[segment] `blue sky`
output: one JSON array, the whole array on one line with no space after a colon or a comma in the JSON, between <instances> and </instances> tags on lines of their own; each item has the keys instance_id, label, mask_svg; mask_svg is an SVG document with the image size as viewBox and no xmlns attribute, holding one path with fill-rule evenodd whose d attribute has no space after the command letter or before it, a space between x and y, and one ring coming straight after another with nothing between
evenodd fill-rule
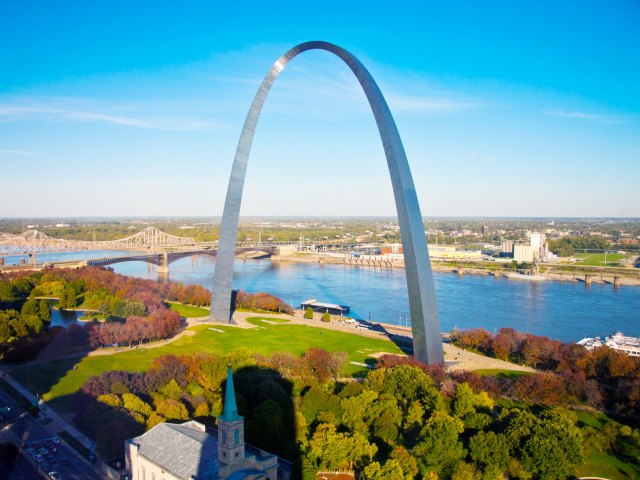
<instances>
[{"instance_id":1,"label":"blue sky","mask_svg":"<svg viewBox=\"0 0 640 480\"><path fill-rule=\"evenodd\" d=\"M237 140L250 102L266 71L284 51L301 42L318 39L333 42L356 54L376 79L393 112L409 158L424 216L640 216L640 6L639 2L375 2L127 2L123 1L61 2L3 0L0 11L0 217L37 216L220 215ZM264 108L252 150L242 215L394 215L395 209L382 147L366 99L348 69L327 52L308 52L292 61L279 77Z\"/></svg>"}]
</instances>

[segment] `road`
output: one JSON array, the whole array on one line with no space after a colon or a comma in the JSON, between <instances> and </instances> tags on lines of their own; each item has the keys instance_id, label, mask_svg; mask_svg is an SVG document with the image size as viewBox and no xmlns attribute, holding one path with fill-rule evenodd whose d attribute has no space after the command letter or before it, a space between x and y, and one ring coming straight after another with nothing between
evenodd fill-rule
<instances>
[{"instance_id":1,"label":"road","mask_svg":"<svg viewBox=\"0 0 640 480\"><path fill-rule=\"evenodd\" d=\"M20 450L20 454L6 480L34 480L38 478L48 478L41 469L39 474L36 470L36 464L31 455L25 450L27 446L35 442L42 445L45 440L54 436L42 425L47 419L35 419L15 402L7 393L0 389L0 406L8 406L12 409L5 417L5 421L1 424L0 437L1 443L6 441L23 446ZM54 461L59 465L54 468L61 474L63 479L80 480L88 479L92 480L101 478L94 469L73 450L62 441L56 448L56 452L51 454ZM61 463L63 458L67 459L67 465Z\"/></svg>"}]
</instances>

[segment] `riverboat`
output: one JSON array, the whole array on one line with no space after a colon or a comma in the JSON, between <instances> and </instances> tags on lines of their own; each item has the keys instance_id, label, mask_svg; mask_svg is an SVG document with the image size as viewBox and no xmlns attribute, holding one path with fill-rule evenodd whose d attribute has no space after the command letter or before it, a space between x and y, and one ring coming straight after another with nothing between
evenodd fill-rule
<instances>
[{"instance_id":1,"label":"riverboat","mask_svg":"<svg viewBox=\"0 0 640 480\"><path fill-rule=\"evenodd\" d=\"M617 332L602 339L598 337L591 338L587 337L582 339L576 343L583 346L589 350L606 346L612 349L623 352L629 355L629 356L640 357L640 337L629 337L620 332Z\"/></svg>"},{"instance_id":2,"label":"riverboat","mask_svg":"<svg viewBox=\"0 0 640 480\"><path fill-rule=\"evenodd\" d=\"M345 305L341 305L318 302L314 297L302 303L300 308L303 310L310 307L315 312L323 313L327 312L334 315L345 315L349 313L350 307Z\"/></svg>"}]
</instances>

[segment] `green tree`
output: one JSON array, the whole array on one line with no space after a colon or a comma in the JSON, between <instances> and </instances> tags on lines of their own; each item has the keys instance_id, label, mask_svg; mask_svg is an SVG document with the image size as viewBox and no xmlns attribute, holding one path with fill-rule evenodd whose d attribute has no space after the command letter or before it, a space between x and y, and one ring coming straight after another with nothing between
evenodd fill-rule
<instances>
[{"instance_id":1,"label":"green tree","mask_svg":"<svg viewBox=\"0 0 640 480\"><path fill-rule=\"evenodd\" d=\"M159 392L163 395L168 398L174 399L178 399L182 393L182 389L175 379L171 379L167 384L159 389Z\"/></svg>"},{"instance_id":2,"label":"green tree","mask_svg":"<svg viewBox=\"0 0 640 480\"><path fill-rule=\"evenodd\" d=\"M331 320L330 313L329 315L328 311L322 315L321 320L322 322L329 323Z\"/></svg>"},{"instance_id":3,"label":"green tree","mask_svg":"<svg viewBox=\"0 0 640 480\"><path fill-rule=\"evenodd\" d=\"M465 454L462 443L459 440L459 435L463 430L463 422L457 418L452 417L441 411L435 411L431 416L422 430L418 439L418 443L413 450L417 458L421 471L423 474L430 470L440 473L450 470Z\"/></svg>"},{"instance_id":4,"label":"green tree","mask_svg":"<svg viewBox=\"0 0 640 480\"><path fill-rule=\"evenodd\" d=\"M141 414L145 417L149 417L152 415L153 411L150 405L142 400L136 395L132 393L123 393L122 396L123 404L124 408L132 412L136 412Z\"/></svg>"},{"instance_id":5,"label":"green tree","mask_svg":"<svg viewBox=\"0 0 640 480\"><path fill-rule=\"evenodd\" d=\"M451 480L480 480L480 476L476 469L474 465L460 461L456 466L451 476Z\"/></svg>"},{"instance_id":6,"label":"green tree","mask_svg":"<svg viewBox=\"0 0 640 480\"><path fill-rule=\"evenodd\" d=\"M440 394L433 384L433 380L421 370L416 367L407 365L397 366L399 367L377 369L369 373L365 382L366 387L380 393L388 393L394 396L405 412L414 401L419 400L428 412L435 409L440 399Z\"/></svg>"},{"instance_id":7,"label":"green tree","mask_svg":"<svg viewBox=\"0 0 640 480\"><path fill-rule=\"evenodd\" d=\"M392 451L389 458L398 461L401 467L406 478L411 479L415 478L419 471L416 459L405 447L398 445Z\"/></svg>"},{"instance_id":8,"label":"green tree","mask_svg":"<svg viewBox=\"0 0 640 480\"><path fill-rule=\"evenodd\" d=\"M371 390L364 390L362 393L356 396L341 399L342 420L345 426L354 431L368 437L369 433L369 428L376 416L377 411L375 407L379 394Z\"/></svg>"},{"instance_id":9,"label":"green tree","mask_svg":"<svg viewBox=\"0 0 640 480\"><path fill-rule=\"evenodd\" d=\"M179 400L169 398L157 402L157 406L156 413L168 419L181 420L188 420L188 412L184 404Z\"/></svg>"},{"instance_id":10,"label":"green tree","mask_svg":"<svg viewBox=\"0 0 640 480\"><path fill-rule=\"evenodd\" d=\"M369 443L365 437L357 432L351 434L338 432L334 424L323 423L318 426L309 443L309 448L307 454L309 458L317 467L324 468L331 470L361 468L370 463L378 450L376 445Z\"/></svg>"},{"instance_id":11,"label":"green tree","mask_svg":"<svg viewBox=\"0 0 640 480\"><path fill-rule=\"evenodd\" d=\"M373 436L389 443L394 442L397 438L399 433L399 429L402 422L402 413L395 398L390 394L385 393L380 396L375 404L375 411L372 426L372 430Z\"/></svg>"},{"instance_id":12,"label":"green tree","mask_svg":"<svg viewBox=\"0 0 640 480\"><path fill-rule=\"evenodd\" d=\"M75 289L69 284L65 285L65 286L60 294L59 301L60 308L64 309L69 308L75 308L77 305L77 298L75 293Z\"/></svg>"},{"instance_id":13,"label":"green tree","mask_svg":"<svg viewBox=\"0 0 640 480\"><path fill-rule=\"evenodd\" d=\"M368 480L383 480L394 479L400 480L405 479L409 480L413 478L406 475L403 470L399 462L393 459L390 459L385 462L384 466L380 466L379 462L372 462L364 468L363 475L363 479Z\"/></svg>"},{"instance_id":14,"label":"green tree","mask_svg":"<svg viewBox=\"0 0 640 480\"><path fill-rule=\"evenodd\" d=\"M44 323L41 318L36 315L22 315L22 319L24 323L28 329L32 334L40 334L44 327Z\"/></svg>"},{"instance_id":15,"label":"green tree","mask_svg":"<svg viewBox=\"0 0 640 480\"><path fill-rule=\"evenodd\" d=\"M454 415L459 418L462 418L471 413L475 412L475 394L467 382L457 384L456 389L456 394L453 406Z\"/></svg>"},{"instance_id":16,"label":"green tree","mask_svg":"<svg viewBox=\"0 0 640 480\"><path fill-rule=\"evenodd\" d=\"M526 441L523 447L522 463L525 469L533 473L534 477L546 480L565 478L573 474L576 466L583 461L582 437L580 431L569 418L556 411L548 411L542 413L531 431L531 435Z\"/></svg>"},{"instance_id":17,"label":"green tree","mask_svg":"<svg viewBox=\"0 0 640 480\"><path fill-rule=\"evenodd\" d=\"M304 313L303 317L306 319L313 319L313 310L311 307L307 307L304 312Z\"/></svg>"},{"instance_id":18,"label":"green tree","mask_svg":"<svg viewBox=\"0 0 640 480\"><path fill-rule=\"evenodd\" d=\"M469 453L472 460L484 470L490 467L496 467L500 469L506 468L509 457L509 449L506 439L503 435L492 432L485 432L481 431L469 439Z\"/></svg>"},{"instance_id":19,"label":"green tree","mask_svg":"<svg viewBox=\"0 0 640 480\"><path fill-rule=\"evenodd\" d=\"M123 403L119 396L114 394L104 394L97 397L97 401L105 405L112 407L122 407Z\"/></svg>"},{"instance_id":20,"label":"green tree","mask_svg":"<svg viewBox=\"0 0 640 480\"><path fill-rule=\"evenodd\" d=\"M51 319L51 312L49 302L46 300L39 300L38 303L38 315L41 320L45 323L50 323Z\"/></svg>"},{"instance_id":21,"label":"green tree","mask_svg":"<svg viewBox=\"0 0 640 480\"><path fill-rule=\"evenodd\" d=\"M13 287L11 283L7 281L0 280L0 302L8 302L14 300L16 297Z\"/></svg>"},{"instance_id":22,"label":"green tree","mask_svg":"<svg viewBox=\"0 0 640 480\"><path fill-rule=\"evenodd\" d=\"M258 445L273 442L284 437L285 429L284 415L279 404L271 399L267 399L252 410L250 416L247 421L247 427L246 429L248 441Z\"/></svg>"}]
</instances>

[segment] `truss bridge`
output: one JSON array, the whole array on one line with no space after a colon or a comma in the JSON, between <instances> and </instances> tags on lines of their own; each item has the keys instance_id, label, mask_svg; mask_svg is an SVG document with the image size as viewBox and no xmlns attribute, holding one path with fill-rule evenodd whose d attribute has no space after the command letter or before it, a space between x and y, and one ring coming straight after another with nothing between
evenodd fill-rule
<instances>
[{"instance_id":1,"label":"truss bridge","mask_svg":"<svg viewBox=\"0 0 640 480\"><path fill-rule=\"evenodd\" d=\"M155 248L165 248L191 246L196 246L197 242L192 238L180 237L163 232L153 227L148 227L133 235L121 239L106 241L90 241L68 240L51 237L36 230L30 230L19 235L0 233L0 255L9 255L32 254L89 250L143 250Z\"/></svg>"}]
</instances>

